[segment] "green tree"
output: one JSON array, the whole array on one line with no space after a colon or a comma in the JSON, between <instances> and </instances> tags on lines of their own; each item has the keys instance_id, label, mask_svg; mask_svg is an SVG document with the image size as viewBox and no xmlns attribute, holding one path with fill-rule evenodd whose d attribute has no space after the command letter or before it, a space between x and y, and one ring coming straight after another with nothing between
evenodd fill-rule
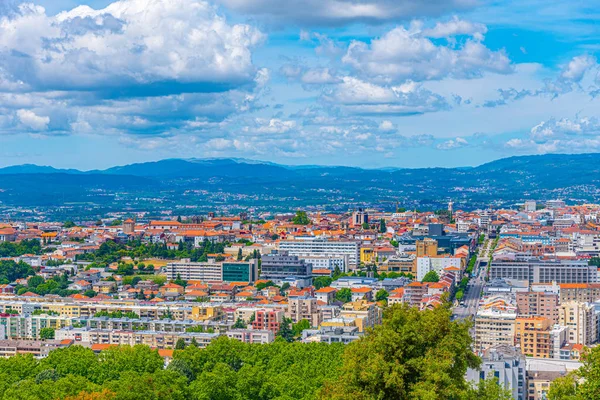
<instances>
[{"instance_id":1,"label":"green tree","mask_svg":"<svg viewBox=\"0 0 600 400\"><path fill-rule=\"evenodd\" d=\"M65 221L63 225L64 228L69 229L75 227L76 225L73 221L67 220L69 221Z\"/></svg>"},{"instance_id":2,"label":"green tree","mask_svg":"<svg viewBox=\"0 0 600 400\"><path fill-rule=\"evenodd\" d=\"M40 339L45 340L49 340L54 339L55 335L55 330L52 328L41 328L39 334Z\"/></svg>"},{"instance_id":3,"label":"green tree","mask_svg":"<svg viewBox=\"0 0 600 400\"><path fill-rule=\"evenodd\" d=\"M185 340L182 338L180 338L176 341L175 350L181 350L185 349L186 345Z\"/></svg>"},{"instance_id":4,"label":"green tree","mask_svg":"<svg viewBox=\"0 0 600 400\"><path fill-rule=\"evenodd\" d=\"M384 218L380 219L379 230L380 233L386 233L387 231L386 222Z\"/></svg>"},{"instance_id":5,"label":"green tree","mask_svg":"<svg viewBox=\"0 0 600 400\"><path fill-rule=\"evenodd\" d=\"M585 348L581 356L582 366L577 370L564 377L556 379L552 384L550 388L549 395L549 400L588 400L600 398L600 347Z\"/></svg>"},{"instance_id":6,"label":"green tree","mask_svg":"<svg viewBox=\"0 0 600 400\"><path fill-rule=\"evenodd\" d=\"M438 282L439 280L439 276L437 272L433 270L431 270L423 277L422 282Z\"/></svg>"},{"instance_id":7,"label":"green tree","mask_svg":"<svg viewBox=\"0 0 600 400\"><path fill-rule=\"evenodd\" d=\"M271 281L266 281L268 282L261 282L259 283L255 286L258 291L265 289L267 287L271 287L276 285Z\"/></svg>"},{"instance_id":8,"label":"green tree","mask_svg":"<svg viewBox=\"0 0 600 400\"><path fill-rule=\"evenodd\" d=\"M91 289L87 289L83 294L87 297L91 298L96 296L97 294L98 293Z\"/></svg>"},{"instance_id":9,"label":"green tree","mask_svg":"<svg viewBox=\"0 0 600 400\"><path fill-rule=\"evenodd\" d=\"M365 221L362 225L363 230L368 230L370 229L370 225L366 222Z\"/></svg>"},{"instance_id":10,"label":"green tree","mask_svg":"<svg viewBox=\"0 0 600 400\"><path fill-rule=\"evenodd\" d=\"M389 297L389 293L384 289L380 289L380 290L376 292L376 296L375 297L376 301L383 301L387 302L387 298Z\"/></svg>"},{"instance_id":11,"label":"green tree","mask_svg":"<svg viewBox=\"0 0 600 400\"><path fill-rule=\"evenodd\" d=\"M241 261L243 257L242 250L241 248L238 249L237 260L240 261Z\"/></svg>"},{"instance_id":12,"label":"green tree","mask_svg":"<svg viewBox=\"0 0 600 400\"><path fill-rule=\"evenodd\" d=\"M292 322L291 319L284 317L280 325L279 332L278 330L277 337L281 337L283 339L288 342L290 342L294 340L294 335L293 331L291 327Z\"/></svg>"},{"instance_id":13,"label":"green tree","mask_svg":"<svg viewBox=\"0 0 600 400\"><path fill-rule=\"evenodd\" d=\"M342 288L336 292L336 300L337 300L343 303L347 303L351 301L352 297L352 294L351 289L347 288Z\"/></svg>"},{"instance_id":14,"label":"green tree","mask_svg":"<svg viewBox=\"0 0 600 400\"><path fill-rule=\"evenodd\" d=\"M460 301L464 298L464 294L463 290L459 290L456 292L455 299L459 301Z\"/></svg>"},{"instance_id":15,"label":"green tree","mask_svg":"<svg viewBox=\"0 0 600 400\"><path fill-rule=\"evenodd\" d=\"M296 214L292 220L292 223L296 225L309 225L311 222L305 211L297 211Z\"/></svg>"},{"instance_id":16,"label":"green tree","mask_svg":"<svg viewBox=\"0 0 600 400\"><path fill-rule=\"evenodd\" d=\"M243 329L247 328L247 324L240 318L238 318L233 326L233 329Z\"/></svg>"},{"instance_id":17,"label":"green tree","mask_svg":"<svg viewBox=\"0 0 600 400\"><path fill-rule=\"evenodd\" d=\"M322 399L459 399L470 394L470 386L465 379L466 368L477 368L481 362L471 351L471 338L469 334L470 323L450 321L451 311L447 305L430 310L421 311L404 304L397 304L385 310L383 324L376 327L362 339L347 346L339 379L328 381L321 394Z\"/></svg>"},{"instance_id":18,"label":"green tree","mask_svg":"<svg viewBox=\"0 0 600 400\"><path fill-rule=\"evenodd\" d=\"M317 290L326 287L330 286L333 281L334 280L330 277L326 276L322 276L313 279L313 285Z\"/></svg>"},{"instance_id":19,"label":"green tree","mask_svg":"<svg viewBox=\"0 0 600 400\"><path fill-rule=\"evenodd\" d=\"M301 336L303 331L311 328L311 325L309 321L305 319L303 319L292 325L292 331L294 336L297 337Z\"/></svg>"}]
</instances>

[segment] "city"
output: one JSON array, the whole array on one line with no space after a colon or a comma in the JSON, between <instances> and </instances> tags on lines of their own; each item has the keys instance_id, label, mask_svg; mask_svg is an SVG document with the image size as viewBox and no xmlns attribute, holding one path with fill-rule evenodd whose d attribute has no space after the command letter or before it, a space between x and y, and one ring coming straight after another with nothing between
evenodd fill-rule
<instances>
[{"instance_id":1,"label":"city","mask_svg":"<svg viewBox=\"0 0 600 400\"><path fill-rule=\"evenodd\" d=\"M0 400L600 400L600 0L0 0Z\"/></svg>"},{"instance_id":2,"label":"city","mask_svg":"<svg viewBox=\"0 0 600 400\"><path fill-rule=\"evenodd\" d=\"M269 344L281 339L305 343L352 343L380 324L386 308L403 303L424 312L450 303L453 320L470 322L473 352L483 358L482 370L468 369L467 378L472 384L500 374L503 387L516 399L546 399L551 382L580 367L584 348L597 345L600 333L600 205L569 206L559 199L543 202L527 201L514 210L455 211L452 201L447 208L431 212L401 211L390 213L359 209L345 214L307 213L303 211L265 216L247 214L220 216L210 213L186 219L141 220L135 214L124 220L109 218L84 226L71 221L35 223L16 222L0 225L0 347L3 358L28 353L41 360L57 349L80 345L99 353L114 346L145 345L158 350L166 365L173 361L173 352L191 346L203 349L222 336L245 343Z\"/></svg>"}]
</instances>

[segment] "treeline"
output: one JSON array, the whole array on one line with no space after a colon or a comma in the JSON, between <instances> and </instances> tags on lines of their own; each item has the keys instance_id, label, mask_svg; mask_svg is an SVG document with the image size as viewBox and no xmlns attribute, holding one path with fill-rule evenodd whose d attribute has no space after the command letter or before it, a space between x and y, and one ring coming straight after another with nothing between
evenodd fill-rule
<instances>
[{"instance_id":1,"label":"treeline","mask_svg":"<svg viewBox=\"0 0 600 400\"><path fill-rule=\"evenodd\" d=\"M362 339L349 345L289 342L281 338L269 345L247 344L220 336L204 350L191 345L175 351L174 358L167 368L163 368L163 359L156 351L144 346L110 348L97 355L88 349L78 346L53 351L46 359L36 360L30 354L0 360L0 399L82 400L87 399L143 400L152 399L237 400L388 399L466 399L508 400L511 396L493 381L488 381L474 389L464 378L467 367L477 367L481 361L471 352L468 322L450 322L450 310L446 306L422 312L404 305L396 305L385 310L384 324L377 327Z\"/></svg>"},{"instance_id":2,"label":"treeline","mask_svg":"<svg viewBox=\"0 0 600 400\"><path fill-rule=\"evenodd\" d=\"M19 279L36 274L32 267L28 264L22 261L17 263L12 260L0 260L0 284L7 284Z\"/></svg>"},{"instance_id":3,"label":"treeline","mask_svg":"<svg viewBox=\"0 0 600 400\"><path fill-rule=\"evenodd\" d=\"M32 239L30 240L24 240L17 243L9 242L4 242L0 243L0 257L16 257L21 256L25 254L33 254L37 255L41 254L42 249L39 240Z\"/></svg>"},{"instance_id":4,"label":"treeline","mask_svg":"<svg viewBox=\"0 0 600 400\"><path fill-rule=\"evenodd\" d=\"M102 244L96 252L83 254L77 256L77 261L90 261L105 266L111 263L116 262L123 257L127 257L144 259L151 258L174 259L189 258L193 261L205 262L208 258L208 254L223 253L227 243L215 243L205 240L199 248L194 248L192 243L179 243L178 249L174 250L168 248L166 244L162 243L145 244L138 240L125 244L108 241Z\"/></svg>"}]
</instances>

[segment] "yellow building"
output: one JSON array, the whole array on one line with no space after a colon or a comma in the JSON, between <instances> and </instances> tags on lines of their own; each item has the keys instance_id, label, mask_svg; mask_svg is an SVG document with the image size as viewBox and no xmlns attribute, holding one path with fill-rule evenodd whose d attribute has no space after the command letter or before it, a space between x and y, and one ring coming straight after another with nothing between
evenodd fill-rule
<instances>
[{"instance_id":1,"label":"yellow building","mask_svg":"<svg viewBox=\"0 0 600 400\"><path fill-rule=\"evenodd\" d=\"M221 307L208 306L204 307L200 306L194 306L190 315L190 319L197 321L203 321L210 320L217 321L221 319L225 315Z\"/></svg>"},{"instance_id":2,"label":"yellow building","mask_svg":"<svg viewBox=\"0 0 600 400\"><path fill-rule=\"evenodd\" d=\"M381 308L377 306L377 304L373 302L369 302L365 300L360 300L352 302L344 304L339 316L340 319L354 319L354 325L358 327L359 332L364 332L366 328L371 328L382 323L382 315Z\"/></svg>"},{"instance_id":3,"label":"yellow building","mask_svg":"<svg viewBox=\"0 0 600 400\"><path fill-rule=\"evenodd\" d=\"M529 317L525 318L516 318L515 323L515 339L521 350L521 353L529 357L544 358L551 358L552 352L552 342L551 337L552 321L543 317Z\"/></svg>"},{"instance_id":4,"label":"yellow building","mask_svg":"<svg viewBox=\"0 0 600 400\"><path fill-rule=\"evenodd\" d=\"M365 264L372 263L374 259L374 249L372 248L366 247L362 247L360 251L360 261Z\"/></svg>"}]
</instances>

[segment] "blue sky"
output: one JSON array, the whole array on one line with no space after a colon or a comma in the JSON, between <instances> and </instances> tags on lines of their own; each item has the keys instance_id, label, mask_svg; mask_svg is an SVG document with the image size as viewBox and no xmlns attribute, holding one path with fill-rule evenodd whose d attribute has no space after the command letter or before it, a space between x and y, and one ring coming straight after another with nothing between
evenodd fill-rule
<instances>
[{"instance_id":1,"label":"blue sky","mask_svg":"<svg viewBox=\"0 0 600 400\"><path fill-rule=\"evenodd\" d=\"M30 2L3 0L0 9L0 166L28 163L87 169L168 158L241 157L290 164L331 164L370 167L415 167L476 165L499 158L527 154L600 152L600 1L559 0L550 2L539 0L259 0L37 0Z\"/></svg>"}]
</instances>

